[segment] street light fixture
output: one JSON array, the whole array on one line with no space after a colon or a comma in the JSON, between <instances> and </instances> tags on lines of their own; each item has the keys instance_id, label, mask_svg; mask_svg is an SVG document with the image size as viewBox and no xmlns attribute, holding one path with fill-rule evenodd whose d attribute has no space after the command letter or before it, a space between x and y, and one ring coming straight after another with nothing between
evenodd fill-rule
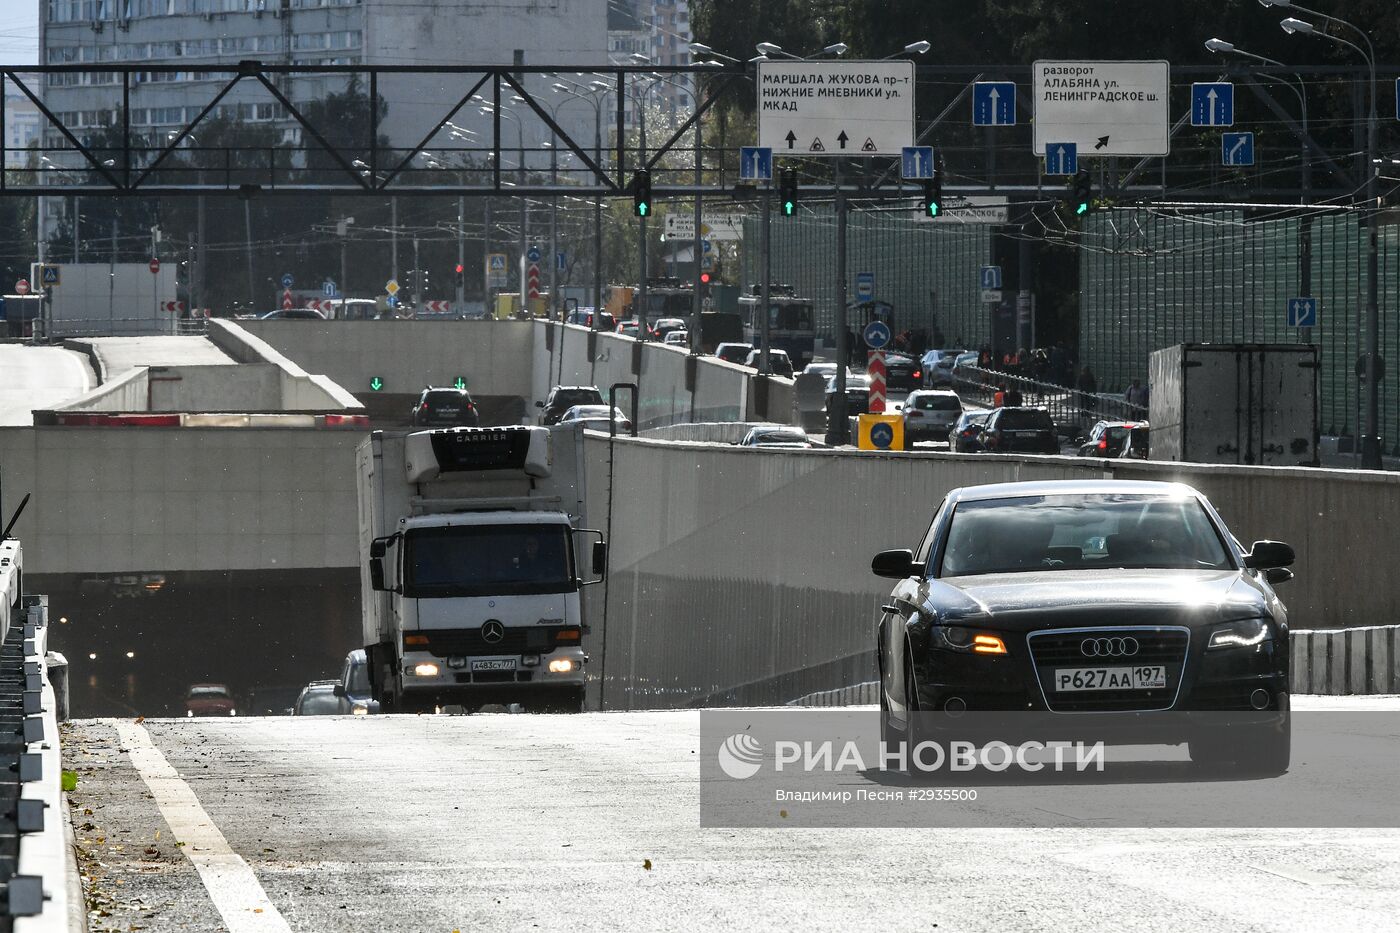
<instances>
[{"instance_id":1,"label":"street light fixture","mask_svg":"<svg viewBox=\"0 0 1400 933\"><path fill-rule=\"evenodd\" d=\"M1309 35L1315 34L1315 29L1313 25L1300 19L1290 17L1281 21L1280 26L1286 33L1293 34L1299 33Z\"/></svg>"}]
</instances>

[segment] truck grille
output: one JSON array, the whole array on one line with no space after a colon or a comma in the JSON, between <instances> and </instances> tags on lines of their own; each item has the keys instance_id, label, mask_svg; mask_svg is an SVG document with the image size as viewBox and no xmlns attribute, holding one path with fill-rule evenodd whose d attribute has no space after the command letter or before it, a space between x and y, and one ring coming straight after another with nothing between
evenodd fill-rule
<instances>
[{"instance_id":1,"label":"truck grille","mask_svg":"<svg viewBox=\"0 0 1400 933\"><path fill-rule=\"evenodd\" d=\"M1144 627L1064 630L1030 633L1027 637L1027 645L1048 709L1055 712L1141 711L1169 709L1178 695L1190 634L1184 629ZM1142 665L1161 665L1166 667L1166 684L1164 688L1137 690L1097 690L1060 693L1054 690L1053 677L1056 668L1134 667ZM1110 638L1136 638L1139 650L1130 657L1086 657L1081 648L1086 639Z\"/></svg>"},{"instance_id":2,"label":"truck grille","mask_svg":"<svg viewBox=\"0 0 1400 933\"><path fill-rule=\"evenodd\" d=\"M503 637L500 641L489 643L482 637L480 628L420 631L412 634L427 636L428 646L411 645L408 650L425 650L438 657L460 656L511 655L546 652L554 648L560 627L550 626L505 628Z\"/></svg>"}]
</instances>

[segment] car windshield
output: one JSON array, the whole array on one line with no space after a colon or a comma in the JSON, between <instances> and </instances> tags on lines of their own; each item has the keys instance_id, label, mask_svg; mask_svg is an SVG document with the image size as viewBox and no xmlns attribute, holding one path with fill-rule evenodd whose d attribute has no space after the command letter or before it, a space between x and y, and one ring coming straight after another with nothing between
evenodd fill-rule
<instances>
[{"instance_id":1,"label":"car windshield","mask_svg":"<svg viewBox=\"0 0 1400 933\"><path fill-rule=\"evenodd\" d=\"M768 444L808 443L809 439L804 433L793 431L770 431L755 434L751 443L763 445Z\"/></svg>"},{"instance_id":2,"label":"car windshield","mask_svg":"<svg viewBox=\"0 0 1400 933\"><path fill-rule=\"evenodd\" d=\"M332 715L337 714L341 711L339 698L327 689L307 693L303 697L300 704L300 711L302 715Z\"/></svg>"},{"instance_id":3,"label":"car windshield","mask_svg":"<svg viewBox=\"0 0 1400 933\"><path fill-rule=\"evenodd\" d=\"M404 540L405 596L420 598L557 593L574 590L569 528L564 525L523 523L494 525L462 525L408 530Z\"/></svg>"},{"instance_id":4,"label":"car windshield","mask_svg":"<svg viewBox=\"0 0 1400 933\"><path fill-rule=\"evenodd\" d=\"M556 390L550 401L550 407L557 410L564 409L578 405L602 404L603 400L598 389L591 388L579 388L575 389L560 389Z\"/></svg>"},{"instance_id":5,"label":"car windshield","mask_svg":"<svg viewBox=\"0 0 1400 933\"><path fill-rule=\"evenodd\" d=\"M920 395L914 397L914 408L923 411L961 411L961 402L956 396Z\"/></svg>"},{"instance_id":6,"label":"car windshield","mask_svg":"<svg viewBox=\"0 0 1400 933\"><path fill-rule=\"evenodd\" d=\"M369 669L367 663L360 662L351 664L350 672L346 689L348 693L358 696L364 696L370 694Z\"/></svg>"},{"instance_id":7,"label":"car windshield","mask_svg":"<svg viewBox=\"0 0 1400 933\"><path fill-rule=\"evenodd\" d=\"M1037 430L1052 431L1054 427L1047 411L1030 409L1024 410L1007 409L1003 411L997 423L997 427L1004 430Z\"/></svg>"},{"instance_id":8,"label":"car windshield","mask_svg":"<svg viewBox=\"0 0 1400 933\"><path fill-rule=\"evenodd\" d=\"M438 412L450 412L455 413L470 405L470 398L463 393L453 392L434 392L427 394L426 403L431 411Z\"/></svg>"},{"instance_id":9,"label":"car windshield","mask_svg":"<svg viewBox=\"0 0 1400 933\"><path fill-rule=\"evenodd\" d=\"M191 688L188 694L188 698L193 699L217 699L228 698L229 694L226 688L222 686L197 686Z\"/></svg>"},{"instance_id":10,"label":"car windshield","mask_svg":"<svg viewBox=\"0 0 1400 933\"><path fill-rule=\"evenodd\" d=\"M947 533L937 577L952 577L1015 572L1113 568L1194 569L1232 569L1233 565L1221 537L1199 501L1191 497L1098 494L1008 498L963 502L956 507Z\"/></svg>"}]
</instances>

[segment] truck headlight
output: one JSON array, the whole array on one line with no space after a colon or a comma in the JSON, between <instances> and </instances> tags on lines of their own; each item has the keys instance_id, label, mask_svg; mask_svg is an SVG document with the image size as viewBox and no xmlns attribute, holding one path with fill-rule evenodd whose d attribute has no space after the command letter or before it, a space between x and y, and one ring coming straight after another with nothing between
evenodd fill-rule
<instances>
[{"instance_id":1,"label":"truck headlight","mask_svg":"<svg viewBox=\"0 0 1400 933\"><path fill-rule=\"evenodd\" d=\"M352 715L359 716L364 716L368 715L368 709L366 705L360 704L354 704L352 711Z\"/></svg>"},{"instance_id":2,"label":"truck headlight","mask_svg":"<svg viewBox=\"0 0 1400 933\"><path fill-rule=\"evenodd\" d=\"M1212 632L1207 646L1207 650L1257 646L1269 638L1269 626L1265 619L1250 619L1232 622L1216 627Z\"/></svg>"},{"instance_id":3,"label":"truck headlight","mask_svg":"<svg viewBox=\"0 0 1400 933\"><path fill-rule=\"evenodd\" d=\"M551 673L567 673L573 670L575 666L573 660L568 658L559 658L550 661L548 668Z\"/></svg>"},{"instance_id":4,"label":"truck headlight","mask_svg":"<svg viewBox=\"0 0 1400 933\"><path fill-rule=\"evenodd\" d=\"M438 675L440 670L437 664L429 662L415 664L413 672L416 676L425 677L433 677Z\"/></svg>"}]
</instances>

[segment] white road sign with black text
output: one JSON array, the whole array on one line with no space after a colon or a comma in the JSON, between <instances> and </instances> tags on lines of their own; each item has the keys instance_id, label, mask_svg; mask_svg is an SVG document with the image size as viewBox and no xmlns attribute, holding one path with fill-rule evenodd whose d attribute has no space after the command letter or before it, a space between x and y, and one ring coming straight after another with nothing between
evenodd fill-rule
<instances>
[{"instance_id":1,"label":"white road sign with black text","mask_svg":"<svg viewBox=\"0 0 1400 933\"><path fill-rule=\"evenodd\" d=\"M914 144L915 71L913 61L852 62L820 61L766 61L757 65L758 146L772 148L774 157L900 156L904 147Z\"/></svg>"},{"instance_id":2,"label":"white road sign with black text","mask_svg":"<svg viewBox=\"0 0 1400 933\"><path fill-rule=\"evenodd\" d=\"M744 213L707 215L702 216L701 238L719 241L735 241L742 240ZM674 239L693 240L695 236L694 218L692 213L671 213L664 216L664 237L668 240Z\"/></svg>"},{"instance_id":3,"label":"white road sign with black text","mask_svg":"<svg viewBox=\"0 0 1400 933\"><path fill-rule=\"evenodd\" d=\"M937 217L930 217L922 210L915 210L916 219L929 223L952 224L1006 224L1009 220L1009 210L1008 199L1004 196L951 196L945 197Z\"/></svg>"},{"instance_id":4,"label":"white road sign with black text","mask_svg":"<svg viewBox=\"0 0 1400 933\"><path fill-rule=\"evenodd\" d=\"M1033 147L1035 154L1044 156L1047 144L1076 143L1079 159L1114 156L1164 156L1169 154L1169 63L1165 61L1038 61L1033 65L1032 90L1035 111Z\"/></svg>"}]
</instances>

